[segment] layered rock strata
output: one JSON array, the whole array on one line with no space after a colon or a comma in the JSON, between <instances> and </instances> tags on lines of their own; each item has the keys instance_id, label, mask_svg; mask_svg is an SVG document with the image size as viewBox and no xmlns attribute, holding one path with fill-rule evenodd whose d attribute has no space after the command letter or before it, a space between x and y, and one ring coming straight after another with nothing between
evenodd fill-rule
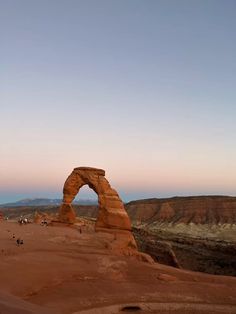
<instances>
[{"instance_id":1,"label":"layered rock strata","mask_svg":"<svg viewBox=\"0 0 236 314\"><path fill-rule=\"evenodd\" d=\"M190 197L176 197L164 199L150 199L134 201L126 204L126 209L133 223L136 227L133 230L136 241L140 250L149 254L158 262L195 271L206 272L212 274L236 276L236 197L222 196L194 196Z\"/></svg>"},{"instance_id":2,"label":"layered rock strata","mask_svg":"<svg viewBox=\"0 0 236 314\"><path fill-rule=\"evenodd\" d=\"M222 225L228 224L232 225L236 225L236 197L222 196L193 196L191 197L178 197L158 199L151 199L132 201L126 204L126 209L133 222L134 221L147 222L151 224L155 222L161 223L182 224L189 224L191 223L199 225L201 224Z\"/></svg>"}]
</instances>

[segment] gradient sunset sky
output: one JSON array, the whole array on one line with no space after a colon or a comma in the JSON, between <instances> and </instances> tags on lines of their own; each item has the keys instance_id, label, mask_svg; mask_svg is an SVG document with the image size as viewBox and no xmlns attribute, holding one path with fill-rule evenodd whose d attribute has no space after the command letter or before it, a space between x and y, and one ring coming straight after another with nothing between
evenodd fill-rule
<instances>
[{"instance_id":1,"label":"gradient sunset sky","mask_svg":"<svg viewBox=\"0 0 236 314\"><path fill-rule=\"evenodd\" d=\"M211 194L236 195L236 0L231 0L86 0L0 0L0 110L1 114L0 153L0 203L34 197L61 197L64 181L74 167L83 166L99 167L106 170L106 177L125 201L139 198ZM78 195L83 198L95 196L87 188Z\"/></svg>"}]
</instances>

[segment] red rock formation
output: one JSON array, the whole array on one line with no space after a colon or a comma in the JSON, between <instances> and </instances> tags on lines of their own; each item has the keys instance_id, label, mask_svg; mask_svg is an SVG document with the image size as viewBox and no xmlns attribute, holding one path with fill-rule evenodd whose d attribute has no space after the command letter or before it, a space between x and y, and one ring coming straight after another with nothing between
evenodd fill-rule
<instances>
[{"instance_id":1,"label":"red rock formation","mask_svg":"<svg viewBox=\"0 0 236 314\"><path fill-rule=\"evenodd\" d=\"M132 233L131 232L131 223L127 213L126 212L123 204L117 192L110 185L105 176L105 171L101 169L86 167L80 167L74 169L70 176L66 180L63 191L63 202L59 211L59 221L66 223L74 223L76 219L76 216L71 204L81 187L86 184L97 193L99 206L98 209L98 215L94 230L104 233L109 233L112 240L105 244L107 248L112 250L114 254L129 255L135 256L137 259L151 263L153 262L152 258L146 254L137 251L137 245Z\"/></svg>"},{"instance_id":2,"label":"red rock formation","mask_svg":"<svg viewBox=\"0 0 236 314\"><path fill-rule=\"evenodd\" d=\"M150 223L153 222L162 222L178 224L179 223L190 224L188 223L203 224L236 224L236 197L218 196L198 196L194 197L176 197L164 199L152 199L132 201L126 205L126 209L132 221L141 221Z\"/></svg>"},{"instance_id":3,"label":"red rock formation","mask_svg":"<svg viewBox=\"0 0 236 314\"><path fill-rule=\"evenodd\" d=\"M82 186L87 185L97 193L98 197L99 207L98 216L96 224L96 229L102 228L115 229L127 230L131 230L131 225L130 220L124 208L124 206L117 192L112 188L108 182L105 177L105 171L101 169L94 168L88 167L78 167L80 168L75 168L66 181L64 186L63 193L63 203L61 206L59 214L59 220L64 222L71 223L75 222L75 213L71 205L72 202Z\"/></svg>"},{"instance_id":4,"label":"red rock formation","mask_svg":"<svg viewBox=\"0 0 236 314\"><path fill-rule=\"evenodd\" d=\"M139 228L133 230L139 249L149 254L158 262L173 266L181 266L182 268L214 274L227 275L236 275L236 263L235 259L236 249L236 197L218 196L196 196L194 197L176 197L165 199L151 199L135 201L126 204L127 211L131 219ZM147 233L143 235L143 230ZM167 242L170 246L168 248Z\"/></svg>"}]
</instances>

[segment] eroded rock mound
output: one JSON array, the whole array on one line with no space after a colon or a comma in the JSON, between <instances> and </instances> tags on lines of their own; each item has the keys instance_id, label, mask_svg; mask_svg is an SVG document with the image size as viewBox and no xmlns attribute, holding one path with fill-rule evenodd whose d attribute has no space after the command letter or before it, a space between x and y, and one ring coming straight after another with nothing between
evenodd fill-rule
<instances>
[{"instance_id":1,"label":"eroded rock mound","mask_svg":"<svg viewBox=\"0 0 236 314\"><path fill-rule=\"evenodd\" d=\"M98 215L96 223L96 230L104 228L112 229L131 230L131 225L130 220L124 208L124 206L116 190L111 187L108 181L105 177L105 171L102 169L93 168L89 167L79 167L74 169L67 179L64 185L63 194L63 202L60 208L59 215L59 220L63 222L70 223L74 223L76 218L75 213L71 204L77 194L82 186L87 185L98 195L99 208Z\"/></svg>"}]
</instances>

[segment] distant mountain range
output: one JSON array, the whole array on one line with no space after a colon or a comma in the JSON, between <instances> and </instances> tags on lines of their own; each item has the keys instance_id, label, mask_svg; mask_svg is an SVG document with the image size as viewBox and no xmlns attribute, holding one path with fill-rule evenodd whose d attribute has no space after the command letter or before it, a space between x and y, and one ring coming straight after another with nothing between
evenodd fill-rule
<instances>
[{"instance_id":1,"label":"distant mountain range","mask_svg":"<svg viewBox=\"0 0 236 314\"><path fill-rule=\"evenodd\" d=\"M0 204L0 207L7 207L34 206L46 206L53 205L57 206L61 204L62 200L61 199L57 199L39 198L31 198L29 199L23 199L15 202ZM97 205L97 201L96 200L88 199L81 199L80 200L76 200L72 203L74 204L85 205Z\"/></svg>"}]
</instances>

